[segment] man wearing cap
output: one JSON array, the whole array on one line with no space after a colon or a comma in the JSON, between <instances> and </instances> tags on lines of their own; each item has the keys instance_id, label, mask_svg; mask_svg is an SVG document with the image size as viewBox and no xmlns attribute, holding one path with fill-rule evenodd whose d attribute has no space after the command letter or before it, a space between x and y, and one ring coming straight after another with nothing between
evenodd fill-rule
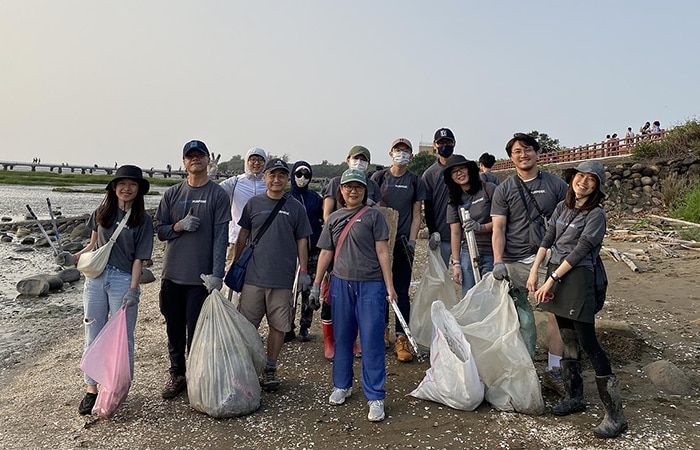
<instances>
[{"instance_id":1,"label":"man wearing cap","mask_svg":"<svg viewBox=\"0 0 700 450\"><path fill-rule=\"evenodd\" d=\"M437 156L437 161L423 173L422 179L426 188L425 211L425 217L428 230L431 235L429 243L431 248L435 248L439 245L442 258L447 266L451 252L451 246L450 239L451 233L447 218L448 190L444 180L444 172L446 161L453 153L456 142L453 132L447 128L439 128L434 135L434 152Z\"/></svg>"},{"instance_id":2,"label":"man wearing cap","mask_svg":"<svg viewBox=\"0 0 700 450\"><path fill-rule=\"evenodd\" d=\"M224 190L207 176L207 167L210 159L207 147L202 141L194 140L187 143L183 150L183 163L187 172L186 180L166 190L156 213L158 239L166 242L161 279L160 310L165 319L170 359L170 377L162 393L164 399L174 398L186 388L185 366L185 353L189 351L200 311L209 290L221 288L223 283L228 225L230 210L228 198Z\"/></svg>"},{"instance_id":3,"label":"man wearing cap","mask_svg":"<svg viewBox=\"0 0 700 450\"><path fill-rule=\"evenodd\" d=\"M334 353L333 322L331 317L330 298L326 295L322 304L321 311L322 326L324 338L324 354L327 359L332 360ZM339 193L341 176L338 176L331 179L323 191L323 218L325 223L331 213L338 209L336 198ZM371 158L370 152L365 146L355 145L349 151L346 160L349 169L358 170L366 174ZM367 182L367 203L369 207L380 201L381 197L381 193L378 184L370 179ZM324 279L324 287L323 292L327 291L328 281ZM359 346L356 345L356 355L360 356ZM332 271L332 263L328 270Z\"/></svg>"},{"instance_id":4,"label":"man wearing cap","mask_svg":"<svg viewBox=\"0 0 700 450\"><path fill-rule=\"evenodd\" d=\"M302 160L294 163L292 170L293 174L290 192L292 196L304 206L311 227L312 233L308 240L308 256L307 269L311 278L315 277L317 263L320 249L316 246L322 230L323 218L323 199L314 189L309 189L309 185L313 175L313 170L308 162ZM305 342L310 340L309 333L313 316L313 309L309 304L309 291L297 289L301 296L301 306L299 340ZM292 330L285 335L285 343L295 338L294 327L295 317L292 317Z\"/></svg>"},{"instance_id":5,"label":"man wearing cap","mask_svg":"<svg viewBox=\"0 0 700 450\"><path fill-rule=\"evenodd\" d=\"M263 175L267 188L266 192L252 197L244 207L239 222L240 228L235 247L235 259L239 258L245 247L258 233L277 206L279 210L257 243L247 267L244 284L240 296L239 310L257 329L265 315L268 323L267 360L261 385L266 391L278 390L281 384L276 375L278 358L283 345L285 333L290 330L293 316L293 298L292 291L298 258L299 264L298 289L310 290L311 280L307 272L308 250L307 238L313 233L304 208L299 201L284 192L290 177L289 167L283 159L275 158L268 161Z\"/></svg>"},{"instance_id":6,"label":"man wearing cap","mask_svg":"<svg viewBox=\"0 0 700 450\"><path fill-rule=\"evenodd\" d=\"M492 240L494 257L493 277L497 279L509 277L514 287L511 293L515 298L520 324L520 330L531 357L534 361L537 335L532 307L528 300L527 280L543 235L536 236L536 227L538 223L546 224L558 203L565 198L568 186L564 180L547 172L539 170L537 164L539 145L536 139L529 135L517 132L506 144L506 152L515 166L516 173L502 182L495 190L492 201L491 215L493 220ZM563 345L555 317L548 312L547 335L549 354L548 370L558 367L563 351Z\"/></svg>"},{"instance_id":7,"label":"man wearing cap","mask_svg":"<svg viewBox=\"0 0 700 450\"><path fill-rule=\"evenodd\" d=\"M412 158L412 143L406 138L397 138L392 144L389 155L392 159L392 164L390 168L378 171L373 174L372 179L379 185L381 194L380 205L395 209L398 213L397 233L393 251L392 273L393 281L398 297L398 306L403 316L407 321L410 316L410 304L409 289L411 280L413 259L416 241L421 222L421 203L426 197L425 189L421 178L409 171L407 166ZM409 343L399 319L395 323L396 339L395 346L398 360L402 362L410 362L413 358L410 350ZM388 346L389 329L388 324L389 317L387 308L386 319L387 327L385 331L385 346Z\"/></svg>"},{"instance_id":8,"label":"man wearing cap","mask_svg":"<svg viewBox=\"0 0 700 450\"><path fill-rule=\"evenodd\" d=\"M230 267L235 252L234 247L240 228L238 224L243 209L248 200L255 195L263 193L267 188L262 174L267 158L265 149L255 147L248 150L244 159L244 173L230 177L218 184L226 191L230 198L231 221L229 222L228 239L229 244L226 256L226 270Z\"/></svg>"}]
</instances>

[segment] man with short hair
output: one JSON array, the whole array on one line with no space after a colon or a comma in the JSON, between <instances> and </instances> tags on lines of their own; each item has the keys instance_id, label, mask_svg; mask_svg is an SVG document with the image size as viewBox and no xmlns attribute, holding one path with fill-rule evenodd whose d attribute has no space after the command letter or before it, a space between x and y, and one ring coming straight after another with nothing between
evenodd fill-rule
<instances>
[{"instance_id":1,"label":"man with short hair","mask_svg":"<svg viewBox=\"0 0 700 450\"><path fill-rule=\"evenodd\" d=\"M160 298L160 310L165 319L170 361L170 377L162 393L163 399L170 399L179 395L186 387L186 371L185 354L189 352L200 312L209 290L222 288L223 283L228 223L230 219L230 211L228 197L222 188L209 179L207 172L210 157L209 151L203 141L194 140L187 143L183 150L183 162L188 175L186 180L166 190L156 212L158 239L166 242L162 268Z\"/></svg>"},{"instance_id":2,"label":"man with short hair","mask_svg":"<svg viewBox=\"0 0 700 450\"><path fill-rule=\"evenodd\" d=\"M263 193L267 188L262 173L267 160L267 156L265 150L261 148L255 147L248 150L244 159L244 173L226 179L219 184L226 192L230 198L231 221L229 223L228 247L226 257L226 270L230 267L235 252L234 247L240 228L238 224L243 209L249 199L254 196Z\"/></svg>"},{"instance_id":3,"label":"man with short hair","mask_svg":"<svg viewBox=\"0 0 700 450\"><path fill-rule=\"evenodd\" d=\"M409 171L407 166L413 156L411 142L405 138L399 138L393 141L388 155L393 159L390 168L377 171L372 175L372 179L379 185L381 194L380 206L385 206L398 211L397 233L393 250L392 267L392 276L397 294L397 303L404 318L408 322L410 315L410 304L409 289L411 280L413 259L416 242L421 223L421 204L426 196L425 189L421 178ZM396 340L395 345L397 359L401 362L409 362L413 359L407 337L400 321L396 318L395 325ZM385 346L389 346L389 314L387 309L385 321L387 325L385 332Z\"/></svg>"},{"instance_id":4,"label":"man with short hair","mask_svg":"<svg viewBox=\"0 0 700 450\"><path fill-rule=\"evenodd\" d=\"M564 200L568 186L561 178L540 170L537 165L539 144L533 136L517 132L508 142L505 149L515 167L516 173L502 182L495 190L492 201L491 215L493 220L493 228L492 239L494 258L493 276L498 280L509 277L514 287L511 293L515 298L520 324L520 331L534 363L537 334L532 307L528 300L527 279L543 234L538 239L530 232L536 223L546 224L558 203ZM551 313L547 313L547 337L549 352L548 370L558 367L563 351L563 344L555 318ZM540 276L540 280L545 279L545 275Z\"/></svg>"},{"instance_id":5,"label":"man with short hair","mask_svg":"<svg viewBox=\"0 0 700 450\"><path fill-rule=\"evenodd\" d=\"M285 333L291 329L293 306L292 290L298 259L299 263L298 287L302 290L310 290L311 280L307 272L308 250L307 238L312 232L304 207L293 197L284 192L290 177L290 171L286 162L276 157L268 161L263 175L267 188L266 192L253 197L245 205L239 221L240 228L235 247L235 260L240 257L245 246L258 237L259 232L279 203L283 202L265 232L259 239L247 267L244 284L240 294L239 310L257 329L265 315L268 323L267 360L262 383L263 388L268 391L276 391L282 385L276 375L278 358L283 345Z\"/></svg>"},{"instance_id":6,"label":"man with short hair","mask_svg":"<svg viewBox=\"0 0 700 450\"><path fill-rule=\"evenodd\" d=\"M422 179L426 189L425 210L425 217L430 237L429 245L433 249L439 245L442 258L447 266L451 253L451 231L447 219L448 190L444 180L444 171L447 158L453 154L456 142L453 132L447 128L440 128L435 132L433 145L437 160L423 174Z\"/></svg>"},{"instance_id":7,"label":"man with short hair","mask_svg":"<svg viewBox=\"0 0 700 450\"><path fill-rule=\"evenodd\" d=\"M485 152L480 156L479 161L480 177L483 183L489 182L499 186L500 180L491 170L491 169L495 163L496 159L494 155Z\"/></svg>"}]
</instances>

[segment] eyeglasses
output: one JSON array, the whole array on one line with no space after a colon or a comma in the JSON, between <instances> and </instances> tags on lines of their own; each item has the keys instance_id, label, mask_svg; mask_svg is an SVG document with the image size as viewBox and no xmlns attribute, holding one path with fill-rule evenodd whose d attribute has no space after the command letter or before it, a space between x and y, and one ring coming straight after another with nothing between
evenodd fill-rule
<instances>
[{"instance_id":1,"label":"eyeglasses","mask_svg":"<svg viewBox=\"0 0 700 450\"><path fill-rule=\"evenodd\" d=\"M366 187L362 185L350 185L346 184L341 186L343 189L349 192L355 191L356 192L360 192L365 191Z\"/></svg>"},{"instance_id":2,"label":"eyeglasses","mask_svg":"<svg viewBox=\"0 0 700 450\"><path fill-rule=\"evenodd\" d=\"M451 174L452 176L456 175L460 173L467 173L468 171L468 170L467 166L460 166L453 168Z\"/></svg>"},{"instance_id":3,"label":"eyeglasses","mask_svg":"<svg viewBox=\"0 0 700 450\"><path fill-rule=\"evenodd\" d=\"M200 159L205 157L207 156L205 153L198 150L191 150L186 154L184 158L187 159L191 159L189 160L196 158Z\"/></svg>"},{"instance_id":4,"label":"eyeglasses","mask_svg":"<svg viewBox=\"0 0 700 450\"><path fill-rule=\"evenodd\" d=\"M264 163L264 159L259 157L250 157L248 160L249 163L254 164L262 164Z\"/></svg>"},{"instance_id":5,"label":"eyeglasses","mask_svg":"<svg viewBox=\"0 0 700 450\"><path fill-rule=\"evenodd\" d=\"M535 153L535 152L534 148L530 147L526 147L521 150L513 150L511 153L511 155L515 155L517 156L522 155L526 153Z\"/></svg>"},{"instance_id":6,"label":"eyeglasses","mask_svg":"<svg viewBox=\"0 0 700 450\"><path fill-rule=\"evenodd\" d=\"M311 178L311 174L310 173L300 172L295 172L295 177L299 178L303 177L304 178L309 179Z\"/></svg>"}]
</instances>

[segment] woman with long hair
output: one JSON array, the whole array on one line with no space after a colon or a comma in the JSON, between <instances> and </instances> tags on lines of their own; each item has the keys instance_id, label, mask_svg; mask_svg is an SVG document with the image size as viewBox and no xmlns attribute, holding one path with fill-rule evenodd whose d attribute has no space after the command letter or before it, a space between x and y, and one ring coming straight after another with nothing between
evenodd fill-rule
<instances>
[{"instance_id":1,"label":"woman with long hair","mask_svg":"<svg viewBox=\"0 0 700 450\"><path fill-rule=\"evenodd\" d=\"M111 317L122 307L126 308L126 314L129 356L132 379L134 366L134 330L136 322L140 292L139 283L141 277L143 261L151 259L154 234L152 220L145 210L144 196L149 190L149 182L144 179L141 168L131 165L123 165L117 170L115 176L106 186L106 193L100 205L91 215L86 226L92 230L89 244L75 254L61 252L56 258L56 262L61 265L75 265L82 255L106 244L128 212L130 212L126 225L119 234L111 250L108 263L104 271L94 279L86 277L83 293L85 338L84 351L88 348ZM85 415L90 414L95 404L98 391L97 382L85 374L85 380L87 391L78 408L80 414Z\"/></svg>"},{"instance_id":2,"label":"woman with long hair","mask_svg":"<svg viewBox=\"0 0 700 450\"><path fill-rule=\"evenodd\" d=\"M491 201L496 185L489 182L483 183L479 175L479 168L475 161L467 160L463 155L452 155L447 160L443 173L448 192L447 221L450 225L451 237L451 251L452 279L457 284L461 284L463 297L472 286L476 285L468 246L464 236L465 232L473 231L479 254L480 275L493 271L494 259L491 240L492 238ZM471 218L466 221L462 220L460 209L466 209L469 213Z\"/></svg>"},{"instance_id":3,"label":"woman with long hair","mask_svg":"<svg viewBox=\"0 0 700 450\"><path fill-rule=\"evenodd\" d=\"M562 416L586 410L580 362L580 347L589 357L596 375L596 384L606 412L604 419L594 430L595 435L602 438L615 438L629 427L624 415L618 381L612 370L608 357L598 342L595 332L595 316L596 310L594 269L606 229L606 216L601 204L605 196L605 169L599 161L584 161L575 168L566 170L565 177L569 185L564 201L558 204L550 220L546 234L538 251L527 282L528 289L533 292L540 308L555 314L564 345L564 351L561 366L566 394L565 399L552 409L554 414ZM552 249L546 280L538 290L538 275L536 269L544 259L548 248Z\"/></svg>"}]
</instances>

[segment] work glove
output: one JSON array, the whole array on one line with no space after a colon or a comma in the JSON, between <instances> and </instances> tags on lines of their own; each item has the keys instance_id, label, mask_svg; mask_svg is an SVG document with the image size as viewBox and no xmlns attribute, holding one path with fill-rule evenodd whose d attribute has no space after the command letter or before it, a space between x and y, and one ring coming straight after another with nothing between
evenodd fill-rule
<instances>
[{"instance_id":1,"label":"work glove","mask_svg":"<svg viewBox=\"0 0 700 450\"><path fill-rule=\"evenodd\" d=\"M494 266L492 273L494 278L497 280L502 280L508 277L508 271L506 266L505 263L501 262L497 262Z\"/></svg>"},{"instance_id":2,"label":"work glove","mask_svg":"<svg viewBox=\"0 0 700 450\"><path fill-rule=\"evenodd\" d=\"M309 291L311 287L312 282L307 272L300 272L298 276L298 288L302 291Z\"/></svg>"},{"instance_id":3,"label":"work glove","mask_svg":"<svg viewBox=\"0 0 700 450\"><path fill-rule=\"evenodd\" d=\"M200 277L203 281L203 283L208 292L212 292L215 288L220 291L223 287L223 280L222 278L211 275L200 274Z\"/></svg>"},{"instance_id":4,"label":"work glove","mask_svg":"<svg viewBox=\"0 0 700 450\"><path fill-rule=\"evenodd\" d=\"M366 203L367 206L371 207L377 204L373 199L369 198L367 198Z\"/></svg>"},{"instance_id":5,"label":"work glove","mask_svg":"<svg viewBox=\"0 0 700 450\"><path fill-rule=\"evenodd\" d=\"M439 233L440 232L435 232L430 235L429 242L429 248L432 250L436 250L439 246L441 241L441 237Z\"/></svg>"},{"instance_id":6,"label":"work glove","mask_svg":"<svg viewBox=\"0 0 700 450\"><path fill-rule=\"evenodd\" d=\"M478 222L473 219L468 219L470 220L465 221L463 225L463 229L464 233L472 231L477 232L483 232L484 230L484 225Z\"/></svg>"},{"instance_id":7,"label":"work glove","mask_svg":"<svg viewBox=\"0 0 700 450\"><path fill-rule=\"evenodd\" d=\"M196 231L198 228L200 223L200 219L193 214L193 210L191 208L188 215L179 221L179 226L181 231L185 231L192 232Z\"/></svg>"},{"instance_id":8,"label":"work glove","mask_svg":"<svg viewBox=\"0 0 700 450\"><path fill-rule=\"evenodd\" d=\"M71 253L66 251L62 251L56 255L54 259L55 263L61 266L70 266L75 265L76 261L76 257Z\"/></svg>"},{"instance_id":9,"label":"work glove","mask_svg":"<svg viewBox=\"0 0 700 450\"><path fill-rule=\"evenodd\" d=\"M129 289L123 297L121 307L126 308L138 305L139 301L140 294L138 290Z\"/></svg>"},{"instance_id":10,"label":"work glove","mask_svg":"<svg viewBox=\"0 0 700 450\"><path fill-rule=\"evenodd\" d=\"M314 284L311 288L309 298L309 306L315 310L320 309L320 284Z\"/></svg>"}]
</instances>

